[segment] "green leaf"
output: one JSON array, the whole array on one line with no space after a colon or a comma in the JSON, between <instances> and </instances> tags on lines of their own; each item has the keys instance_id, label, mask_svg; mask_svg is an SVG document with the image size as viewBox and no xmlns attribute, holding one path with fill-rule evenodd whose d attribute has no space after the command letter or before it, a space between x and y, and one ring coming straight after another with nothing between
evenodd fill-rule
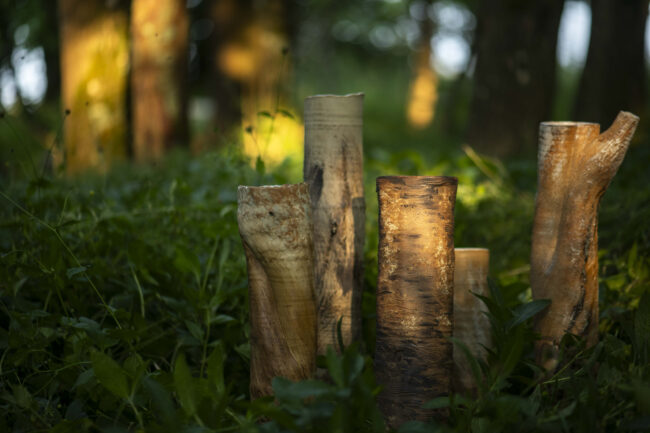
<instances>
[{"instance_id":1,"label":"green leaf","mask_svg":"<svg viewBox=\"0 0 650 433\"><path fill-rule=\"evenodd\" d=\"M112 393L117 396L126 399L130 396L127 374L113 359L103 353L95 350L91 355L91 360L94 372L96 377L101 384Z\"/></svg>"},{"instance_id":2,"label":"green leaf","mask_svg":"<svg viewBox=\"0 0 650 433\"><path fill-rule=\"evenodd\" d=\"M546 299L539 300L535 300L528 303L522 304L517 306L513 311L514 316L506 325L506 329L511 329L520 324L531 318L546 308L550 305L551 301Z\"/></svg>"},{"instance_id":3,"label":"green leaf","mask_svg":"<svg viewBox=\"0 0 650 433\"><path fill-rule=\"evenodd\" d=\"M78 274L85 272L88 268L84 266L79 266L81 267L75 267L67 269L66 274L67 278L69 279Z\"/></svg>"},{"instance_id":4,"label":"green leaf","mask_svg":"<svg viewBox=\"0 0 650 433\"><path fill-rule=\"evenodd\" d=\"M423 407L429 409L435 409L446 408L450 407L451 403L450 397L448 396L444 396L442 397L438 397L432 400L425 403Z\"/></svg>"},{"instance_id":5,"label":"green leaf","mask_svg":"<svg viewBox=\"0 0 650 433\"><path fill-rule=\"evenodd\" d=\"M196 389L192 375L186 362L184 354L181 354L177 357L173 374L174 384L178 399L183 410L189 416L194 416L197 411L197 397L195 394Z\"/></svg>"},{"instance_id":6,"label":"green leaf","mask_svg":"<svg viewBox=\"0 0 650 433\"><path fill-rule=\"evenodd\" d=\"M263 176L265 173L265 164L261 157L262 156L258 156L256 160L256 164L255 169L257 173L261 176Z\"/></svg>"},{"instance_id":7,"label":"green leaf","mask_svg":"<svg viewBox=\"0 0 650 433\"><path fill-rule=\"evenodd\" d=\"M272 381L272 385L275 396L280 402L289 402L298 400L299 401L311 397L317 398L321 396L329 394L332 392L329 386L322 381L314 380L305 380L298 382L291 382L290 380L280 377L275 377Z\"/></svg>"},{"instance_id":8,"label":"green leaf","mask_svg":"<svg viewBox=\"0 0 650 433\"><path fill-rule=\"evenodd\" d=\"M19 407L26 409L30 407L32 401L32 397L28 390L22 385L14 385L13 388L13 395L16 402Z\"/></svg>"},{"instance_id":9,"label":"green leaf","mask_svg":"<svg viewBox=\"0 0 650 433\"><path fill-rule=\"evenodd\" d=\"M279 108L278 110L277 108L277 112L288 118L295 119L295 116L290 112L288 110Z\"/></svg>"},{"instance_id":10,"label":"green leaf","mask_svg":"<svg viewBox=\"0 0 650 433\"><path fill-rule=\"evenodd\" d=\"M176 412L170 392L162 385L152 377L145 377L143 380L143 387L144 389L151 399L154 408L159 418L168 424L177 424Z\"/></svg>"},{"instance_id":11,"label":"green leaf","mask_svg":"<svg viewBox=\"0 0 650 433\"><path fill-rule=\"evenodd\" d=\"M219 392L223 392L225 390L224 373L224 364L226 356L223 346L220 341L214 349L208 358L207 363L207 375L210 382Z\"/></svg>"},{"instance_id":12,"label":"green leaf","mask_svg":"<svg viewBox=\"0 0 650 433\"><path fill-rule=\"evenodd\" d=\"M448 338L455 346L454 350L460 349L465 357L469 364L476 384L481 384L481 370L478 361L474 355L464 342L460 340L453 337Z\"/></svg>"},{"instance_id":13,"label":"green leaf","mask_svg":"<svg viewBox=\"0 0 650 433\"><path fill-rule=\"evenodd\" d=\"M646 364L650 358L650 292L646 292L639 301L639 305L634 317L635 353L636 351L637 358L642 364Z\"/></svg>"},{"instance_id":14,"label":"green leaf","mask_svg":"<svg viewBox=\"0 0 650 433\"><path fill-rule=\"evenodd\" d=\"M330 376L339 387L345 386L344 371L341 358L337 356L337 354L331 346L327 348L326 359L327 368Z\"/></svg>"}]
</instances>

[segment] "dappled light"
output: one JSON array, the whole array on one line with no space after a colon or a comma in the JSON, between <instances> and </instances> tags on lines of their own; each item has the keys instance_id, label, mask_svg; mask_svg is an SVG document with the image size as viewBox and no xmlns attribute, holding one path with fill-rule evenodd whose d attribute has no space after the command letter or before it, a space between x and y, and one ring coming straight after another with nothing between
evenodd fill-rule
<instances>
[{"instance_id":1,"label":"dappled light","mask_svg":"<svg viewBox=\"0 0 650 433\"><path fill-rule=\"evenodd\" d=\"M248 433L429 433L636 432L650 428L650 157L649 0L353 0L0 0L0 432L113 433L243 432Z\"/></svg>"},{"instance_id":2,"label":"dappled light","mask_svg":"<svg viewBox=\"0 0 650 433\"><path fill-rule=\"evenodd\" d=\"M410 95L407 110L408 121L413 127L421 129L426 127L431 124L434 116L436 100L437 100L437 79L435 71L431 67L427 59L424 61L420 62L416 70L416 74L410 89Z\"/></svg>"}]
</instances>

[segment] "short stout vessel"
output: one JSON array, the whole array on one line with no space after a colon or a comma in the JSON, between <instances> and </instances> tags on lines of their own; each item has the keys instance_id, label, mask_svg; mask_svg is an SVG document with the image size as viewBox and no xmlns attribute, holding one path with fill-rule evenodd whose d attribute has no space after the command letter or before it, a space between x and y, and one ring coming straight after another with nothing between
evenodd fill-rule
<instances>
[{"instance_id":1,"label":"short stout vessel","mask_svg":"<svg viewBox=\"0 0 650 433\"><path fill-rule=\"evenodd\" d=\"M627 112L620 112L611 127L601 135L599 124L582 122L544 122L540 124L538 159L538 187L533 225L530 281L534 299L551 299L551 305L537 317L535 326L541 337L536 346L537 361L551 372L556 367L559 343L565 333L569 333L585 337L589 346L597 342L598 322L598 270L597 213L600 200L619 167L624 157L639 120L637 116Z\"/></svg>"},{"instance_id":2,"label":"short stout vessel","mask_svg":"<svg viewBox=\"0 0 650 433\"><path fill-rule=\"evenodd\" d=\"M453 241L454 221L453 213L458 179L451 177L410 176L388 176L376 178L379 204L379 231L377 309L377 335L375 361L377 380L384 388L378 397L378 403L390 426L395 428L409 420L426 420L432 417L443 418L447 412L424 409L422 405L434 398L449 394L452 374L452 343L453 309L454 245Z\"/></svg>"},{"instance_id":3,"label":"short stout vessel","mask_svg":"<svg viewBox=\"0 0 650 433\"><path fill-rule=\"evenodd\" d=\"M453 332L454 338L464 343L474 357L478 359L484 359L486 354L485 348L490 347L491 341L491 331L489 319L486 314L488 308L476 295L489 297L489 290L487 281L489 269L489 250L484 248L455 248L454 296L453 309L454 325ZM476 392L477 384L469 362L464 352L458 347L454 347L453 357L454 361L454 375L453 386L456 393L472 395Z\"/></svg>"},{"instance_id":4,"label":"short stout vessel","mask_svg":"<svg viewBox=\"0 0 650 433\"><path fill-rule=\"evenodd\" d=\"M262 187L240 186L238 190L238 225L245 252L248 270L251 328L251 348L250 389L252 399L272 394L271 381L276 376L281 376L295 381L311 377L315 370L316 348L316 309L313 285L313 256L311 211L307 184L300 184Z\"/></svg>"},{"instance_id":5,"label":"short stout vessel","mask_svg":"<svg viewBox=\"0 0 650 433\"><path fill-rule=\"evenodd\" d=\"M365 204L363 182L363 154L362 131L363 94L340 95L317 95L306 98L304 105L305 139L304 182L309 183L314 230L315 289L317 297L319 322L318 331L318 354L325 355L329 345L338 350L337 325L340 321L343 344L348 345L359 337L361 326L361 300L363 277L363 259L365 228Z\"/></svg>"}]
</instances>

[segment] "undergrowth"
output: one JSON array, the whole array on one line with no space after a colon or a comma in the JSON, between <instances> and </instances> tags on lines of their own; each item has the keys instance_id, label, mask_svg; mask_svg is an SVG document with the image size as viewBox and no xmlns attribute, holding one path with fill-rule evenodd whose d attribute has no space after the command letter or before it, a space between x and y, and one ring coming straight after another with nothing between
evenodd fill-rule
<instances>
[{"instance_id":1,"label":"undergrowth","mask_svg":"<svg viewBox=\"0 0 650 433\"><path fill-rule=\"evenodd\" d=\"M501 163L480 158L469 149L442 159L433 167L416 154L371 152L366 161L367 222L366 273L363 309L364 339L338 356L331 352L319 362L332 379L328 382L313 380L295 383L277 377L273 383L275 398L248 401L249 332L246 268L236 222L236 185L292 182L281 166L267 173L260 162L254 170L242 156L226 151L193 158L177 154L156 168L121 166L106 174L72 178L39 176L26 180L6 178L0 182L0 408L0 431L107 432L145 431L150 432L329 432L386 431L374 399L379 391L372 369L377 236L374 176L381 174L452 174L460 179L456 214L456 246L490 247L493 284L487 302L494 341L486 360L471 360L480 386L475 396L453 394L427 403L431 407L447 407L450 415L446 424L407 423L400 432L587 432L642 431L650 429L650 192L646 190L648 150L638 146L632 150L604 199L600 216L601 342L589 349L577 338L565 337L560 369L550 378L532 361L532 317L546 305L543 301L531 302L528 281L528 262L535 187L535 166L531 161ZM461 341L454 348L466 352Z\"/></svg>"}]
</instances>

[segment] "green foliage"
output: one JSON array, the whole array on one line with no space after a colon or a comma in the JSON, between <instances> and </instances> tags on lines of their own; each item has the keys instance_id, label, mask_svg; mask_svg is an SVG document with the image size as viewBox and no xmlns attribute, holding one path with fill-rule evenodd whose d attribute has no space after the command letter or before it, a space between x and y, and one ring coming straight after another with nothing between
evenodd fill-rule
<instances>
[{"instance_id":1,"label":"green foliage","mask_svg":"<svg viewBox=\"0 0 650 433\"><path fill-rule=\"evenodd\" d=\"M491 248L491 295L485 298L494 340L485 359L474 358L462 341L453 340L454 346L468 357L479 386L475 395L451 394L428 403L429 407L448 408L450 417L446 424L408 423L400 432L441 431L474 432L643 431L650 420L650 339L650 239L648 211L649 193L629 186L648 177L642 166L649 151L636 147L631 152L604 200L600 215L601 309L601 342L587 349L582 341L568 336L562 344L560 367L551 377L534 364L532 320L548 303L530 300L527 267L535 185L535 167L531 162L500 162L481 159L470 151L439 158L434 166L415 152L384 153L376 149L366 163L367 221L366 272L363 306L364 339L337 356L332 350L318 362L327 379L293 383L278 377L273 382L275 397L248 401L249 327L245 261L236 225L236 185L290 182L282 167L269 172L261 161L253 165L228 151L192 159L177 154L156 168L120 166L106 175L71 179L6 180L0 191L0 391L0 431L218 432L223 431L275 432L386 431L374 398L380 391L373 374L377 234L374 176L388 173L457 175L460 181L456 212L456 245ZM621 214L629 216L634 225L620 223Z\"/></svg>"}]
</instances>

